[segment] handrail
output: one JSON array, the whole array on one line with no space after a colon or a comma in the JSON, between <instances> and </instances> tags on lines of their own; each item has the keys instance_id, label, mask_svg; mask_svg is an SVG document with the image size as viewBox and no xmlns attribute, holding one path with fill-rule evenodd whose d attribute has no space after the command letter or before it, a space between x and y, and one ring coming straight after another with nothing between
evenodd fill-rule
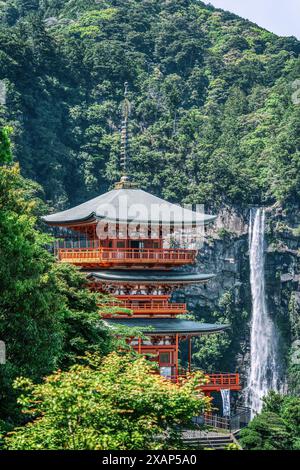
<instances>
[{"instance_id":1,"label":"handrail","mask_svg":"<svg viewBox=\"0 0 300 470\"><path fill-rule=\"evenodd\" d=\"M160 302L162 303L154 302L149 302L139 303L139 304L135 302L126 301L124 302L115 302L111 303L111 306L114 307L128 308L134 310L155 310L160 311L167 310L165 311L174 310L186 310L186 304L184 303L178 303Z\"/></svg>"},{"instance_id":2,"label":"handrail","mask_svg":"<svg viewBox=\"0 0 300 470\"><path fill-rule=\"evenodd\" d=\"M239 374L235 373L225 373L223 374L205 374L207 381L206 383L201 385L201 389L203 389L215 387L220 388L224 388L232 386L237 387L240 385ZM180 379L184 379L188 376L185 374L174 375L169 377L173 382L177 383Z\"/></svg>"},{"instance_id":3,"label":"handrail","mask_svg":"<svg viewBox=\"0 0 300 470\"><path fill-rule=\"evenodd\" d=\"M139 261L157 262L164 261L168 263L173 261L182 262L194 262L196 257L197 250L181 249L125 249L121 248L116 249L102 248L97 249L93 248L62 248L58 250L58 256L60 260L84 262L84 261L97 262L141 262Z\"/></svg>"},{"instance_id":4,"label":"handrail","mask_svg":"<svg viewBox=\"0 0 300 470\"><path fill-rule=\"evenodd\" d=\"M208 386L213 385L239 385L239 374L235 373L230 373L228 374L208 374L205 376L209 379L209 383L205 384Z\"/></svg>"},{"instance_id":5,"label":"handrail","mask_svg":"<svg viewBox=\"0 0 300 470\"><path fill-rule=\"evenodd\" d=\"M224 429L230 430L230 419L229 417L225 417L214 414L208 413L204 413L203 418L204 416L204 423L208 426Z\"/></svg>"},{"instance_id":6,"label":"handrail","mask_svg":"<svg viewBox=\"0 0 300 470\"><path fill-rule=\"evenodd\" d=\"M115 297L118 301L122 302L129 301L134 301L153 302L151 301L160 302L169 302L171 295L169 294L163 294L165 295L159 294L150 294L152 295L147 294L143 294L139 293L141 294L126 294L116 295Z\"/></svg>"},{"instance_id":7,"label":"handrail","mask_svg":"<svg viewBox=\"0 0 300 470\"><path fill-rule=\"evenodd\" d=\"M109 248L97 248L99 249L91 248L61 248L57 251L60 253L69 253L81 255L85 253L91 254L92 253L98 257L100 255L104 258L111 258L115 257L118 258L122 255L127 255L124 257L140 258L149 257L157 255L163 256L167 258L170 256L177 258L181 258L182 256L186 258L193 258L196 254L196 250L186 249L159 249L145 248L141 249L131 248L119 248L115 249Z\"/></svg>"}]
</instances>

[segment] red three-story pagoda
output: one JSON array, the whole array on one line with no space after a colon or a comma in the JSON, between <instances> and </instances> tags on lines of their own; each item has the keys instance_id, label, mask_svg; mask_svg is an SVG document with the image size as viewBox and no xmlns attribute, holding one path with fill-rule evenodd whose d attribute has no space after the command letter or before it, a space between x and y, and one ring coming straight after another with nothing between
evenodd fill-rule
<instances>
[{"instance_id":1,"label":"red three-story pagoda","mask_svg":"<svg viewBox=\"0 0 300 470\"><path fill-rule=\"evenodd\" d=\"M178 361L180 341L188 340L189 348L188 361L190 370L192 356L191 339L197 336L222 333L228 325L206 324L181 318L187 311L186 304L170 302L172 291L190 285L208 282L215 275L190 272L181 268L196 263L197 249L172 247L178 240L182 240L182 234L188 232L192 241L196 228L207 225L216 217L194 212L163 200L136 187L127 175L128 157L128 122L129 106L126 86L124 112L124 120L122 126L122 154L121 159L124 172L120 182L116 184L115 189L71 209L44 217L47 224L58 228L57 256L60 262L73 264L80 267L87 276L91 290L112 294L117 300L121 310L119 314L104 320L112 327L119 325L145 330L145 336L141 338L131 338L131 346L141 354L146 355L158 362L161 374L175 381L182 373ZM206 394L224 389L240 390L239 375L232 374L210 374L208 383L202 387ZM128 308L131 313L124 313Z\"/></svg>"}]
</instances>

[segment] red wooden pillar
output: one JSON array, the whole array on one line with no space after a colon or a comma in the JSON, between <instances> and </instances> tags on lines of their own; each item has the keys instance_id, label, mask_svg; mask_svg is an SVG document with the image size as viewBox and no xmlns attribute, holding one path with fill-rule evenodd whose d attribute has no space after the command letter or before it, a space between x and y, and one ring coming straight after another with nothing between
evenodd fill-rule
<instances>
[{"instance_id":1,"label":"red wooden pillar","mask_svg":"<svg viewBox=\"0 0 300 470\"><path fill-rule=\"evenodd\" d=\"M178 361L179 345L179 337L178 333L176 333L175 346L175 372L176 380L178 377Z\"/></svg>"},{"instance_id":2,"label":"red wooden pillar","mask_svg":"<svg viewBox=\"0 0 300 470\"><path fill-rule=\"evenodd\" d=\"M192 338L190 335L188 338L188 371L191 372L192 353Z\"/></svg>"},{"instance_id":3,"label":"red wooden pillar","mask_svg":"<svg viewBox=\"0 0 300 470\"><path fill-rule=\"evenodd\" d=\"M142 344L141 339L139 336L138 341L138 353L141 354L141 344L142 346L141 342Z\"/></svg>"}]
</instances>

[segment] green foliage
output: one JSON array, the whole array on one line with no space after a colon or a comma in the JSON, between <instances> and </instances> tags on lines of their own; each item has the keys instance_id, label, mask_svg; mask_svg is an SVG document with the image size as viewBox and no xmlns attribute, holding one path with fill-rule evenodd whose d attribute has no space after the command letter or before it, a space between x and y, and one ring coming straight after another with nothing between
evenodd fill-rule
<instances>
[{"instance_id":1,"label":"green foliage","mask_svg":"<svg viewBox=\"0 0 300 470\"><path fill-rule=\"evenodd\" d=\"M0 164L7 164L11 162L12 158L9 136L11 131L11 129L7 127L1 127L0 130Z\"/></svg>"},{"instance_id":2,"label":"green foliage","mask_svg":"<svg viewBox=\"0 0 300 470\"><path fill-rule=\"evenodd\" d=\"M89 37L93 39L101 38L101 25L103 21L107 21L111 20L118 10L114 8L107 8L103 10L90 11L80 17L79 21L71 24L69 28L69 33L72 35L79 35L83 40L85 37Z\"/></svg>"},{"instance_id":3,"label":"green foliage","mask_svg":"<svg viewBox=\"0 0 300 470\"><path fill-rule=\"evenodd\" d=\"M242 430L240 435L241 437L241 444L244 449L259 450L286 450L290 448L290 438L284 422L277 414L270 412L264 412L254 418L247 428Z\"/></svg>"},{"instance_id":4,"label":"green foliage","mask_svg":"<svg viewBox=\"0 0 300 470\"><path fill-rule=\"evenodd\" d=\"M225 449L225 450L230 451L236 451L241 450L239 446L235 443L231 443L227 445Z\"/></svg>"},{"instance_id":5,"label":"green foliage","mask_svg":"<svg viewBox=\"0 0 300 470\"><path fill-rule=\"evenodd\" d=\"M219 370L222 368L218 366L224 362L225 356L229 362L228 354L231 344L230 338L227 332L223 334L219 335L204 336L195 341L195 346L193 352L193 362L201 368L207 372L213 373L215 370Z\"/></svg>"},{"instance_id":6,"label":"green foliage","mask_svg":"<svg viewBox=\"0 0 300 470\"><path fill-rule=\"evenodd\" d=\"M27 379L18 379L14 385L23 391L19 400L23 407L23 411L33 420L22 428L16 429L5 438L5 447L9 449L27 450L31 449L118 450L178 448L181 428L190 423L192 417L208 409L209 400L203 396L199 396L196 386L201 376L196 376L178 385L174 384L154 373L151 365L144 358L133 359L132 355L119 355L113 353L102 360L98 355L88 356L86 364L73 366L67 373L59 371L46 378L42 384L35 385Z\"/></svg>"},{"instance_id":7,"label":"green foliage","mask_svg":"<svg viewBox=\"0 0 300 470\"><path fill-rule=\"evenodd\" d=\"M283 396L271 391L268 396L264 398L264 404L262 412L251 421L247 428L243 429L240 434L240 438L241 444L244 449L257 450L300 450L299 436L300 430L300 398L295 396Z\"/></svg>"},{"instance_id":8,"label":"green foliage","mask_svg":"<svg viewBox=\"0 0 300 470\"><path fill-rule=\"evenodd\" d=\"M112 338L107 328L101 319L101 310L98 306L98 304L112 299L110 297L92 293L87 289L87 281L78 271L75 267L65 264L58 264L54 263L52 267L52 272L55 277L57 294L63 307L63 347L60 355L59 366L65 368L77 362L79 357L87 353L108 354L117 344L117 340ZM105 313L113 313L113 309L105 306Z\"/></svg>"},{"instance_id":9,"label":"green foliage","mask_svg":"<svg viewBox=\"0 0 300 470\"><path fill-rule=\"evenodd\" d=\"M235 358L240 351L241 343L245 336L247 331L247 322L248 314L235 300L233 291L227 291L220 299L218 308L212 312L208 311L206 316L201 310L197 317L201 315L201 320L208 322L226 324L230 325L230 329L226 332L220 335L212 335L200 337L195 340L195 347L193 353L193 359L196 365L206 371L211 373L217 370L226 370L235 372L234 365L236 363Z\"/></svg>"},{"instance_id":10,"label":"green foliage","mask_svg":"<svg viewBox=\"0 0 300 470\"><path fill-rule=\"evenodd\" d=\"M55 281L51 268L53 261L51 255L47 253L43 246L47 241L46 237L34 229L35 221L33 213L34 201L26 201L26 181L20 177L18 167L1 167L0 172L0 276L1 280L0 311L0 337L6 343L7 357L7 364L0 369L1 379L4 386L1 396L1 408L5 410L9 403L8 397L10 388L11 378L21 373L29 375L36 378L50 371L55 367L58 354L62 346L61 312L60 299L56 296Z\"/></svg>"},{"instance_id":11,"label":"green foliage","mask_svg":"<svg viewBox=\"0 0 300 470\"><path fill-rule=\"evenodd\" d=\"M300 365L298 364L290 364L288 368L288 384L290 392L294 394L300 394ZM293 345L291 349L293 352ZM299 351L297 354L299 358Z\"/></svg>"},{"instance_id":12,"label":"green foliage","mask_svg":"<svg viewBox=\"0 0 300 470\"><path fill-rule=\"evenodd\" d=\"M37 229L35 213L41 205L36 197L37 185L21 177L18 165L2 165L0 170L0 339L6 343L7 364L0 366L1 395L0 400L0 418L13 420L18 418L18 411L10 385L16 376L23 375L38 380L58 367L65 367L73 363L77 357L87 351L105 354L112 349L112 340L100 317L97 304L101 300L87 290L84 277L73 267L57 265L53 257L46 249L46 245L51 239Z\"/></svg>"},{"instance_id":13,"label":"green foliage","mask_svg":"<svg viewBox=\"0 0 300 470\"><path fill-rule=\"evenodd\" d=\"M270 391L268 395L263 398L263 411L277 413L275 414L280 414L280 413L282 406L286 399L286 397L277 393L273 391Z\"/></svg>"},{"instance_id":14,"label":"green foliage","mask_svg":"<svg viewBox=\"0 0 300 470\"><path fill-rule=\"evenodd\" d=\"M25 176L35 179L45 188L46 198L57 208L73 205L105 191L121 172L118 164L120 112L124 81L129 81L131 97L134 104L131 118L132 142L132 171L137 181L146 189L171 200L208 204L216 207L226 202L232 204L251 204L299 201L299 107L292 102L293 84L300 74L298 57L300 45L296 38L279 38L249 22L227 12L218 11L198 1L188 0L165 2L158 0L118 0L26 1L9 0L0 19L0 79L5 79L7 86L6 121L15 123L16 131L14 137L17 158L21 163Z\"/></svg>"},{"instance_id":15,"label":"green foliage","mask_svg":"<svg viewBox=\"0 0 300 470\"><path fill-rule=\"evenodd\" d=\"M232 232L231 232L225 228L223 227L219 229L217 233L218 233L218 237L222 239L227 239L231 237L232 236Z\"/></svg>"}]
</instances>

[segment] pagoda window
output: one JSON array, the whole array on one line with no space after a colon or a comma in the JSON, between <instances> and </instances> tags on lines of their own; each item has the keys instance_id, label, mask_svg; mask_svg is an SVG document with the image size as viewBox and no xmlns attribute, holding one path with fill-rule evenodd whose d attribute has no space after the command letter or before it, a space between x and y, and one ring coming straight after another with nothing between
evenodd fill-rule
<instances>
[{"instance_id":1,"label":"pagoda window","mask_svg":"<svg viewBox=\"0 0 300 470\"><path fill-rule=\"evenodd\" d=\"M117 248L125 248L125 241L117 241Z\"/></svg>"},{"instance_id":2,"label":"pagoda window","mask_svg":"<svg viewBox=\"0 0 300 470\"><path fill-rule=\"evenodd\" d=\"M162 365L170 365L171 363L171 353L169 352L160 352L159 355L159 364Z\"/></svg>"}]
</instances>

